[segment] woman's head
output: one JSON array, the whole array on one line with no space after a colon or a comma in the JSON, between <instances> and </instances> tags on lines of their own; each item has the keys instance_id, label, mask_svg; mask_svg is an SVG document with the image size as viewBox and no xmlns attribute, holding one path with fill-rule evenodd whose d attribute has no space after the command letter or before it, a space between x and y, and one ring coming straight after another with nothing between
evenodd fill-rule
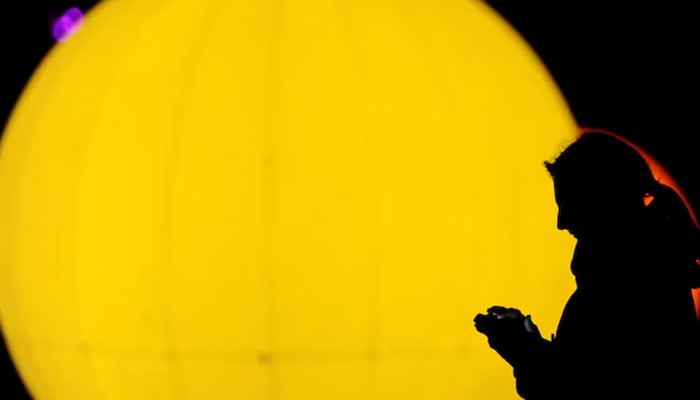
<instances>
[{"instance_id":1,"label":"woman's head","mask_svg":"<svg viewBox=\"0 0 700 400\"><path fill-rule=\"evenodd\" d=\"M653 192L658 183L654 177L649 166L640 153L623 141L612 135L601 131L588 131L580 136L571 144L552 162L544 162L554 182L556 200L559 207L558 224L559 229L565 229L578 238L591 234L598 235L609 230L616 230L631 221L644 207L645 197Z\"/></svg>"}]
</instances>

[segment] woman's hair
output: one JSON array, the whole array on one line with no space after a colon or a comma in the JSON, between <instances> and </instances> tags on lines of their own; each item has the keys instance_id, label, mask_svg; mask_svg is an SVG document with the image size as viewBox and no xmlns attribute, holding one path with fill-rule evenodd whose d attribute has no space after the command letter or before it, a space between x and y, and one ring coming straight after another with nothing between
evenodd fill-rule
<instances>
[{"instance_id":1,"label":"woman's hair","mask_svg":"<svg viewBox=\"0 0 700 400\"><path fill-rule=\"evenodd\" d=\"M685 264L684 278L691 288L700 288L700 232L683 200L675 190L668 186L659 184L653 195L653 200L647 208L658 226L663 227L666 241L676 249L678 258Z\"/></svg>"},{"instance_id":2,"label":"woman's hair","mask_svg":"<svg viewBox=\"0 0 700 400\"><path fill-rule=\"evenodd\" d=\"M575 179L576 183L586 188L595 188L609 195L613 195L638 198L641 202L645 196L652 194L659 183L655 178L648 164L641 154L629 145L611 134L601 131L585 131L552 162L545 161L545 166L555 180L563 181Z\"/></svg>"}]
</instances>

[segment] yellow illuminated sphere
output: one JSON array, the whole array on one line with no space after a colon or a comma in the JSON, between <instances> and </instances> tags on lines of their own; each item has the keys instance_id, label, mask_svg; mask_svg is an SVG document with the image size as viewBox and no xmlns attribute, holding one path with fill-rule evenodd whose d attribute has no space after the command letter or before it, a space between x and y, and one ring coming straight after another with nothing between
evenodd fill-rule
<instances>
[{"instance_id":1,"label":"yellow illuminated sphere","mask_svg":"<svg viewBox=\"0 0 700 400\"><path fill-rule=\"evenodd\" d=\"M454 0L397 1L387 0L230 0L106 0L87 14L80 32L54 48L35 73L13 113L0 146L0 306L2 327L21 376L36 399L414 400L517 399L511 369L473 328L473 316L494 304L514 305L532 314L546 337L552 332L573 285L568 266L574 240L556 229L556 210L551 181L543 165L575 137L578 129L556 85L536 55L508 24L480 1Z\"/></svg>"}]
</instances>

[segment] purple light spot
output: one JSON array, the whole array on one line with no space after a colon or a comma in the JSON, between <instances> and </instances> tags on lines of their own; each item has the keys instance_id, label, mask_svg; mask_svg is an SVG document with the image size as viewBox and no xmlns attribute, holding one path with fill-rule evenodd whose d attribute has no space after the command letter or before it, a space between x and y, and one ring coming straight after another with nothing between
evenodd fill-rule
<instances>
[{"instance_id":1,"label":"purple light spot","mask_svg":"<svg viewBox=\"0 0 700 400\"><path fill-rule=\"evenodd\" d=\"M83 21L83 13L78 7L72 7L67 10L58 18L53 22L51 31L55 40L62 42L66 40L74 34L80 27Z\"/></svg>"}]
</instances>

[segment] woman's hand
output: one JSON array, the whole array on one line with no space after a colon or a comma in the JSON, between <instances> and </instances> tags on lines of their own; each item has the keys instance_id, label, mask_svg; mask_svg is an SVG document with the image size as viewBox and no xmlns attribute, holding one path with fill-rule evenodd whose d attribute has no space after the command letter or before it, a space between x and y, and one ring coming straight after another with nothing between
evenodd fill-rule
<instances>
[{"instance_id":1,"label":"woman's hand","mask_svg":"<svg viewBox=\"0 0 700 400\"><path fill-rule=\"evenodd\" d=\"M521 362L531 354L535 343L542 340L539 330L536 325L532 322L529 315L525 316L519 309L500 306L493 306L488 309L486 314L477 314L474 320L476 330L487 336L489 345L510 364L513 366Z\"/></svg>"}]
</instances>

